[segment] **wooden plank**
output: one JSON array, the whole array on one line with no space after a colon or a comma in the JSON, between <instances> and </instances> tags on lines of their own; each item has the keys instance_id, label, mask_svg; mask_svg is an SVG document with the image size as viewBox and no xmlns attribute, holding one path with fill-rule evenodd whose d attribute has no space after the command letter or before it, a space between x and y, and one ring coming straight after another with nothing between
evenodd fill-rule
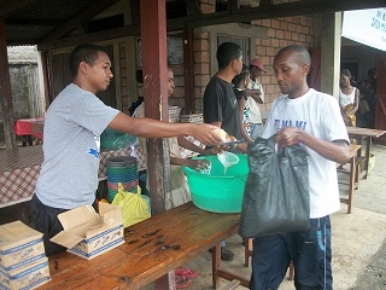
<instances>
[{"instance_id":1,"label":"wooden plank","mask_svg":"<svg viewBox=\"0 0 386 290\"><path fill-rule=\"evenodd\" d=\"M3 115L3 123L6 149L13 149L17 147L16 138L13 128L14 124L12 98L10 78L9 71L9 66L7 54L6 29L4 19L0 19L0 66L1 70L0 81L0 103Z\"/></svg>"},{"instance_id":2,"label":"wooden plank","mask_svg":"<svg viewBox=\"0 0 386 290\"><path fill-rule=\"evenodd\" d=\"M219 214L207 212L199 209L190 202L125 229L125 244L89 261L68 253L62 253L49 258L50 271L52 280L38 289L54 289L69 290L82 289L86 290L93 289L139 289L218 244L223 240L237 232L239 223L240 215L236 214Z\"/></svg>"},{"instance_id":3,"label":"wooden plank","mask_svg":"<svg viewBox=\"0 0 386 290\"><path fill-rule=\"evenodd\" d=\"M372 137L377 138L381 136L386 133L386 130L374 129L369 128L353 127L346 127L349 135L357 135L367 137Z\"/></svg>"}]
</instances>

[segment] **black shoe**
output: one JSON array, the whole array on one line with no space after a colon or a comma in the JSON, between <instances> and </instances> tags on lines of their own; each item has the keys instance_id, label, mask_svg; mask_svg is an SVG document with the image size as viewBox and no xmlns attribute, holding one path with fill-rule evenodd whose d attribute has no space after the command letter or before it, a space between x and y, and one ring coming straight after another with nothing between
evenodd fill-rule
<instances>
[{"instance_id":1,"label":"black shoe","mask_svg":"<svg viewBox=\"0 0 386 290\"><path fill-rule=\"evenodd\" d=\"M225 261L230 261L234 260L234 258L235 254L230 250L225 247L221 247L221 259Z\"/></svg>"}]
</instances>

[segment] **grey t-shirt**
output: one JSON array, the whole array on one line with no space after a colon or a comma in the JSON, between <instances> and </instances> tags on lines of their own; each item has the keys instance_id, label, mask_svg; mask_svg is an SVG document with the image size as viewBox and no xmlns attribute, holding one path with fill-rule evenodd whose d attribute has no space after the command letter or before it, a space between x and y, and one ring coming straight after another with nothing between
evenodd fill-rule
<instances>
[{"instance_id":1,"label":"grey t-shirt","mask_svg":"<svg viewBox=\"0 0 386 290\"><path fill-rule=\"evenodd\" d=\"M35 193L41 202L50 207L66 209L70 209L87 204L92 204L95 198L95 194L98 184L98 176L100 149L100 135L103 131L119 112L114 108L107 106L92 93L84 90L74 84L70 84L57 96L48 109L45 119L43 149L44 159L36 185Z\"/></svg>"}]
</instances>

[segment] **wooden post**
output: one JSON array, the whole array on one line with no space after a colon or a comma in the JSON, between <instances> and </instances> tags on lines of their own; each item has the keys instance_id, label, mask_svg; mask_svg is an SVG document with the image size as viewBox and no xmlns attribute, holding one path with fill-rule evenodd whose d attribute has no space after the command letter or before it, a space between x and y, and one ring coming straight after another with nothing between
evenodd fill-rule
<instances>
[{"instance_id":1,"label":"wooden post","mask_svg":"<svg viewBox=\"0 0 386 290\"><path fill-rule=\"evenodd\" d=\"M13 113L12 98L11 85L10 81L9 68L7 53L6 31L5 24L5 20L0 18L0 101L1 107L3 114L3 121L4 131L5 137L6 149L14 149L17 147L16 138L14 130L14 122Z\"/></svg>"},{"instance_id":2,"label":"wooden post","mask_svg":"<svg viewBox=\"0 0 386 290\"><path fill-rule=\"evenodd\" d=\"M184 36L184 64L185 86L185 90L186 114L196 113L195 112L194 86L194 72L193 49L193 45L192 28L186 27L183 32Z\"/></svg>"},{"instance_id":3,"label":"wooden post","mask_svg":"<svg viewBox=\"0 0 386 290\"><path fill-rule=\"evenodd\" d=\"M140 3L140 11L142 54L143 82L144 86L145 116L168 121L169 117L168 110L167 71L166 23L166 5L165 0L142 0ZM170 161L168 139L147 139L147 169L150 187L150 194L152 214L155 215L165 211L165 193L170 191ZM156 290L175 289L174 270L167 275L155 281L155 286Z\"/></svg>"}]
</instances>

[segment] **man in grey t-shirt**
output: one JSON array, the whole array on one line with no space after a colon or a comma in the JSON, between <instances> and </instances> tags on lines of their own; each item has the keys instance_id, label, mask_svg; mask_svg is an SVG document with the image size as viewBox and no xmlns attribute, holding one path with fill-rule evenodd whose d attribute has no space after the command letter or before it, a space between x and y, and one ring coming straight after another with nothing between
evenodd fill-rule
<instances>
[{"instance_id":1,"label":"man in grey t-shirt","mask_svg":"<svg viewBox=\"0 0 386 290\"><path fill-rule=\"evenodd\" d=\"M212 145L221 141L215 130L213 125L188 123L182 124L163 122L148 118L133 118L115 109L105 105L95 96L97 92L106 90L113 76L111 69L111 62L107 53L102 47L91 44L85 44L75 48L70 55L70 69L74 80L57 96L48 109L45 121L43 150L44 156L40 174L36 184L35 194L31 201L31 224L37 230L43 233L43 239L48 257L65 249L48 240L63 229L57 217L61 212L88 204L93 204L98 183L98 179L100 134L108 127L123 132L149 138L164 138L178 136L192 135L203 144Z\"/></svg>"}]
</instances>

